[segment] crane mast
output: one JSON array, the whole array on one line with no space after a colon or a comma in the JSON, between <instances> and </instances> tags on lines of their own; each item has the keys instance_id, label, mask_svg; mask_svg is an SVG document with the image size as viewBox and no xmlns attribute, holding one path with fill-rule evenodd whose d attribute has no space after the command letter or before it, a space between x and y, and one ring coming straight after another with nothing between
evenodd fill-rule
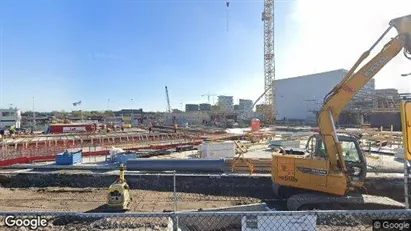
<instances>
[{"instance_id":1,"label":"crane mast","mask_svg":"<svg viewBox=\"0 0 411 231\"><path fill-rule=\"evenodd\" d=\"M275 77L275 61L274 38L274 0L264 0L264 10L262 14L262 20L264 23L264 90L267 92L265 98L265 105L266 103L265 112L265 120L269 123L274 122L275 118L276 111L275 102L276 104L275 95L275 87L274 83ZM268 88L272 88L272 91L268 90Z\"/></svg>"},{"instance_id":2,"label":"crane mast","mask_svg":"<svg viewBox=\"0 0 411 231\"><path fill-rule=\"evenodd\" d=\"M167 103L167 112L170 113L171 113L171 107L170 103L168 89L166 85L165 87L165 91Z\"/></svg>"}]
</instances>

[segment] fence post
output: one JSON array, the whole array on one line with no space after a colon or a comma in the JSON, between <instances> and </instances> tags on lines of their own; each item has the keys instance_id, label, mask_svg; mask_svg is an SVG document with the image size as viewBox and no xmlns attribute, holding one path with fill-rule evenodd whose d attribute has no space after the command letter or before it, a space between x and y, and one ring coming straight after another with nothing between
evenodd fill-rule
<instances>
[{"instance_id":1,"label":"fence post","mask_svg":"<svg viewBox=\"0 0 411 231\"><path fill-rule=\"evenodd\" d=\"M177 194L176 189L176 171L173 171L173 193L174 201L173 218L173 231L178 231L179 229L178 220L178 216L176 215L178 208L177 206L178 202Z\"/></svg>"}]
</instances>

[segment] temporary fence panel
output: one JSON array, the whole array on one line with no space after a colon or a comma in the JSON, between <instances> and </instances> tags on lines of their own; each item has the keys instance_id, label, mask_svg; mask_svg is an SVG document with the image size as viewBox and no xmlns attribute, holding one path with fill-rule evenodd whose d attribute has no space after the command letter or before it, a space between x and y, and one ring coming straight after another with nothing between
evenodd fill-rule
<instances>
[{"instance_id":1,"label":"temporary fence panel","mask_svg":"<svg viewBox=\"0 0 411 231\"><path fill-rule=\"evenodd\" d=\"M54 212L24 212L0 213L0 229L15 227L15 228L24 227L34 229L61 230L160 230L168 231L179 230L183 231L198 230L206 231L219 230L270 231L274 230L319 231L343 230L347 231L380 230L409 230L410 224L411 210L363 210L347 211L314 211L292 212L272 211L274 212L215 212L165 213L76 213Z\"/></svg>"}]
</instances>

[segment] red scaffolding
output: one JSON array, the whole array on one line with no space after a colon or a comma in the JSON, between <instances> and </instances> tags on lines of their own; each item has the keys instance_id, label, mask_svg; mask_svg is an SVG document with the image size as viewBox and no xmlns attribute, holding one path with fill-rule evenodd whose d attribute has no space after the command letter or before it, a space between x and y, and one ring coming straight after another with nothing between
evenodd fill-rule
<instances>
[{"instance_id":1,"label":"red scaffolding","mask_svg":"<svg viewBox=\"0 0 411 231\"><path fill-rule=\"evenodd\" d=\"M197 142L178 133L169 134L165 133L120 132L114 133L100 134L75 134L53 135L44 135L11 139L6 139L2 141L0 152L0 166L3 166L18 163L25 163L40 160L53 159L55 155L65 150L82 149L85 155L105 155L113 146L131 149L147 148L158 149L183 144Z\"/></svg>"}]
</instances>

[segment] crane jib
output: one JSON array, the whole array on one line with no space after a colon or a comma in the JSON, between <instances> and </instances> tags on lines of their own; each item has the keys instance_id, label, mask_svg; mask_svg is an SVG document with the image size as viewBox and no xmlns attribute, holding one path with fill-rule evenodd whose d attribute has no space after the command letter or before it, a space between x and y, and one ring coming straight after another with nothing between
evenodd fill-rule
<instances>
[{"instance_id":1,"label":"crane jib","mask_svg":"<svg viewBox=\"0 0 411 231\"><path fill-rule=\"evenodd\" d=\"M368 78L372 78L378 71L380 69L387 63L388 59L385 57L381 57L378 61L373 64L366 72L365 70L364 76Z\"/></svg>"}]
</instances>

